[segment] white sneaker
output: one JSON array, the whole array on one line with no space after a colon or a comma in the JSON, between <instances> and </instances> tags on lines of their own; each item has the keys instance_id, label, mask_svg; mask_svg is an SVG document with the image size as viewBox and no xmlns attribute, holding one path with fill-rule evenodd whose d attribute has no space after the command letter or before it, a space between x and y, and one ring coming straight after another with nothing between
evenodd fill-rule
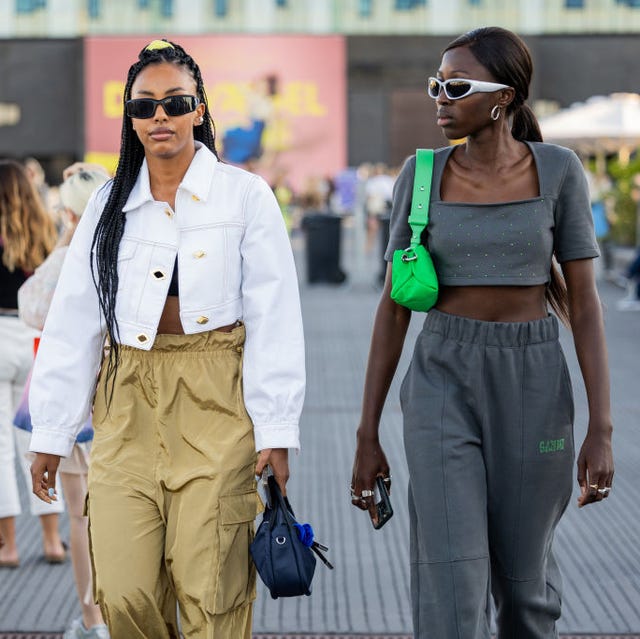
<instances>
[{"instance_id":1,"label":"white sneaker","mask_svg":"<svg viewBox=\"0 0 640 639\"><path fill-rule=\"evenodd\" d=\"M93 626L89 629L85 629L81 616L73 621L70 627L65 632L62 639L110 639L110 635L107 626L103 624Z\"/></svg>"}]
</instances>

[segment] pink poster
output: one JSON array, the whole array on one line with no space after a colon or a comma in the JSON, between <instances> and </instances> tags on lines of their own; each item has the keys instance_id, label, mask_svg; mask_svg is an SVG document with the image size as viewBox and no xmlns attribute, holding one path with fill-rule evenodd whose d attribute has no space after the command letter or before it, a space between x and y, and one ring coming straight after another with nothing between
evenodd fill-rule
<instances>
[{"instance_id":1,"label":"pink poster","mask_svg":"<svg viewBox=\"0 0 640 639\"><path fill-rule=\"evenodd\" d=\"M297 190L302 188L307 178L333 176L346 166L346 63L344 38L339 36L217 36L166 36L171 40L181 44L200 66L216 131L216 145L227 161L249 167L271 181L276 175L283 176ZM153 38L148 37L98 37L85 39L86 156L88 160L100 162L114 168L117 161L123 112L122 97L128 68L137 58L137 53Z\"/></svg>"}]
</instances>

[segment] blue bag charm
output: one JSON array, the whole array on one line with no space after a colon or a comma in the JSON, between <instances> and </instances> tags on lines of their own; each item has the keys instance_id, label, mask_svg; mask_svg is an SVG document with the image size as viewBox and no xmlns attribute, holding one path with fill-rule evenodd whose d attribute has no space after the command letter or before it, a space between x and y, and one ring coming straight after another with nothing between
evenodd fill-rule
<instances>
[{"instance_id":1,"label":"blue bag charm","mask_svg":"<svg viewBox=\"0 0 640 639\"><path fill-rule=\"evenodd\" d=\"M267 480L267 502L262 521L250 546L250 552L261 579L269 589L272 598L311 595L311 583L315 572L316 558L314 554L318 555L329 568L334 568L319 551L328 549L314 540L313 530L309 524L298 524L288 499L283 496L274 477L270 475Z\"/></svg>"},{"instance_id":2,"label":"blue bag charm","mask_svg":"<svg viewBox=\"0 0 640 639\"><path fill-rule=\"evenodd\" d=\"M295 523L294 526L296 527L300 541L306 547L312 547L314 540L314 533L311 525L307 523L303 524Z\"/></svg>"}]
</instances>

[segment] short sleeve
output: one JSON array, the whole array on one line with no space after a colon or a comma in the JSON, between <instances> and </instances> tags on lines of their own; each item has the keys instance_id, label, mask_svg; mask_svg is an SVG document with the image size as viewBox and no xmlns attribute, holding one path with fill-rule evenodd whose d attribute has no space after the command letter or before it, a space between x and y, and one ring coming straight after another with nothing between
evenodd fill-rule
<instances>
[{"instance_id":1,"label":"short sleeve","mask_svg":"<svg viewBox=\"0 0 640 639\"><path fill-rule=\"evenodd\" d=\"M411 229L408 222L411 206L416 161L415 156L411 156L405 163L394 185L389 231L389 241L384 255L385 261L392 261L394 251L398 249L404 249L409 246L411 238Z\"/></svg>"},{"instance_id":2,"label":"short sleeve","mask_svg":"<svg viewBox=\"0 0 640 639\"><path fill-rule=\"evenodd\" d=\"M589 190L586 176L580 161L574 152L570 151L567 158L564 177L560 185L555 211L554 252L557 260L561 263L572 260L598 257L599 253L594 231L593 219L591 211Z\"/></svg>"}]
</instances>

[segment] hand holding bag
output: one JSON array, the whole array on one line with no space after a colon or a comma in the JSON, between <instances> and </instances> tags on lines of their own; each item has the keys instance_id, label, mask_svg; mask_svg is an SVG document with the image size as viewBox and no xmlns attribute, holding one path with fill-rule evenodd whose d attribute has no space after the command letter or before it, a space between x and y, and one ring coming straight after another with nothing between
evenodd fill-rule
<instances>
[{"instance_id":1,"label":"hand holding bag","mask_svg":"<svg viewBox=\"0 0 640 639\"><path fill-rule=\"evenodd\" d=\"M408 221L412 231L410 247L394 251L392 265L392 282L391 297L395 302L412 310L425 312L431 309L437 301L438 293L438 284L437 275L430 255L424 245L421 244L421 235L428 222L428 213L432 180L434 151L430 149L418 149L416 153L416 165L411 210Z\"/></svg>"},{"instance_id":2,"label":"hand holding bag","mask_svg":"<svg viewBox=\"0 0 640 639\"><path fill-rule=\"evenodd\" d=\"M314 540L312 527L308 524L298 524L288 499L283 496L274 477L270 475L267 480L267 502L262 521L250 546L250 551L261 579L269 589L272 598L311 595L311 584L315 570L316 560L314 553L332 570L333 567L320 551L329 549Z\"/></svg>"}]
</instances>

